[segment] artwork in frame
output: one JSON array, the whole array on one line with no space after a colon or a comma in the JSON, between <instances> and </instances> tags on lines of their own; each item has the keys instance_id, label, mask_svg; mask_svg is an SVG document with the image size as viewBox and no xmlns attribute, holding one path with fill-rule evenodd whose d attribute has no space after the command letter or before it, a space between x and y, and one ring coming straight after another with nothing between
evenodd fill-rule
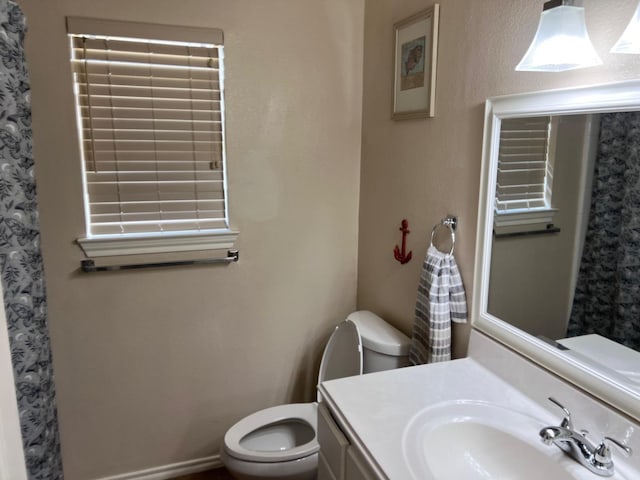
<instances>
[{"instance_id":1,"label":"artwork in frame","mask_svg":"<svg viewBox=\"0 0 640 480\"><path fill-rule=\"evenodd\" d=\"M397 120L432 117L435 115L435 89L437 54L439 3L434 5L394 24L394 68L392 118Z\"/></svg>"}]
</instances>

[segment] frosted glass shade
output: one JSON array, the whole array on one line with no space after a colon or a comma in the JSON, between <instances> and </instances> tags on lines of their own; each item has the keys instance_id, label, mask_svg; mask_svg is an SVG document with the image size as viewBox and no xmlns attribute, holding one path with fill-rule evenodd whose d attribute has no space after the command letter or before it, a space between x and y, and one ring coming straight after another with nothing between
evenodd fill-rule
<instances>
[{"instance_id":1,"label":"frosted glass shade","mask_svg":"<svg viewBox=\"0 0 640 480\"><path fill-rule=\"evenodd\" d=\"M610 51L613 53L640 54L640 4L639 4L630 22L620 38Z\"/></svg>"},{"instance_id":2,"label":"frosted glass shade","mask_svg":"<svg viewBox=\"0 0 640 480\"><path fill-rule=\"evenodd\" d=\"M583 7L565 5L561 5L542 12L538 28L532 43L527 52L516 68L517 71L531 71L556 72L600 65L602 62L592 45L587 32Z\"/></svg>"}]
</instances>

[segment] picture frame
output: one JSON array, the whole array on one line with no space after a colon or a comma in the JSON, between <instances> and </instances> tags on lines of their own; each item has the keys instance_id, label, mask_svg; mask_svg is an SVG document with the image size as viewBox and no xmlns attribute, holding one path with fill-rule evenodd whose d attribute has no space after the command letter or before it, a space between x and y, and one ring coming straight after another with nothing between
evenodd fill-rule
<instances>
[{"instance_id":1,"label":"picture frame","mask_svg":"<svg viewBox=\"0 0 640 480\"><path fill-rule=\"evenodd\" d=\"M399 120L435 117L435 98L439 13L439 4L435 4L394 24L394 67L393 76L392 119Z\"/></svg>"}]
</instances>

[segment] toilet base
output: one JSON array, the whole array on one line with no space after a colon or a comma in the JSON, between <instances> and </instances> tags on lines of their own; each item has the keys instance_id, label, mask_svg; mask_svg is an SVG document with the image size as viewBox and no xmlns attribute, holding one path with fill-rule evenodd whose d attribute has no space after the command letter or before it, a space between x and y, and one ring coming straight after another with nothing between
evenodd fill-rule
<instances>
[{"instance_id":1,"label":"toilet base","mask_svg":"<svg viewBox=\"0 0 640 480\"><path fill-rule=\"evenodd\" d=\"M270 479L293 480L316 480L317 476L318 453L313 454L303 458L289 461L268 463L254 462L237 459L228 455L223 448L221 452L221 459L226 468L236 480L259 480Z\"/></svg>"}]
</instances>

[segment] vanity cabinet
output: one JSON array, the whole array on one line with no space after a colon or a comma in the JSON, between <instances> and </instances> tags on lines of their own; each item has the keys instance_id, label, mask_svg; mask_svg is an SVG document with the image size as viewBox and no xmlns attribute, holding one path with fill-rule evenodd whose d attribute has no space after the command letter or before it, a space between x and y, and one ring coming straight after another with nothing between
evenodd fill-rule
<instances>
[{"instance_id":1,"label":"vanity cabinet","mask_svg":"<svg viewBox=\"0 0 640 480\"><path fill-rule=\"evenodd\" d=\"M345 471L345 479L352 480L377 480L378 477L373 474L364 460L355 447L350 446L347 451L347 455Z\"/></svg>"},{"instance_id":2,"label":"vanity cabinet","mask_svg":"<svg viewBox=\"0 0 640 480\"><path fill-rule=\"evenodd\" d=\"M333 418L331 413L324 403L320 403L318 407L318 439L320 447L318 466L318 480L374 480L378 478L371 470L357 448L352 444Z\"/></svg>"}]
</instances>

